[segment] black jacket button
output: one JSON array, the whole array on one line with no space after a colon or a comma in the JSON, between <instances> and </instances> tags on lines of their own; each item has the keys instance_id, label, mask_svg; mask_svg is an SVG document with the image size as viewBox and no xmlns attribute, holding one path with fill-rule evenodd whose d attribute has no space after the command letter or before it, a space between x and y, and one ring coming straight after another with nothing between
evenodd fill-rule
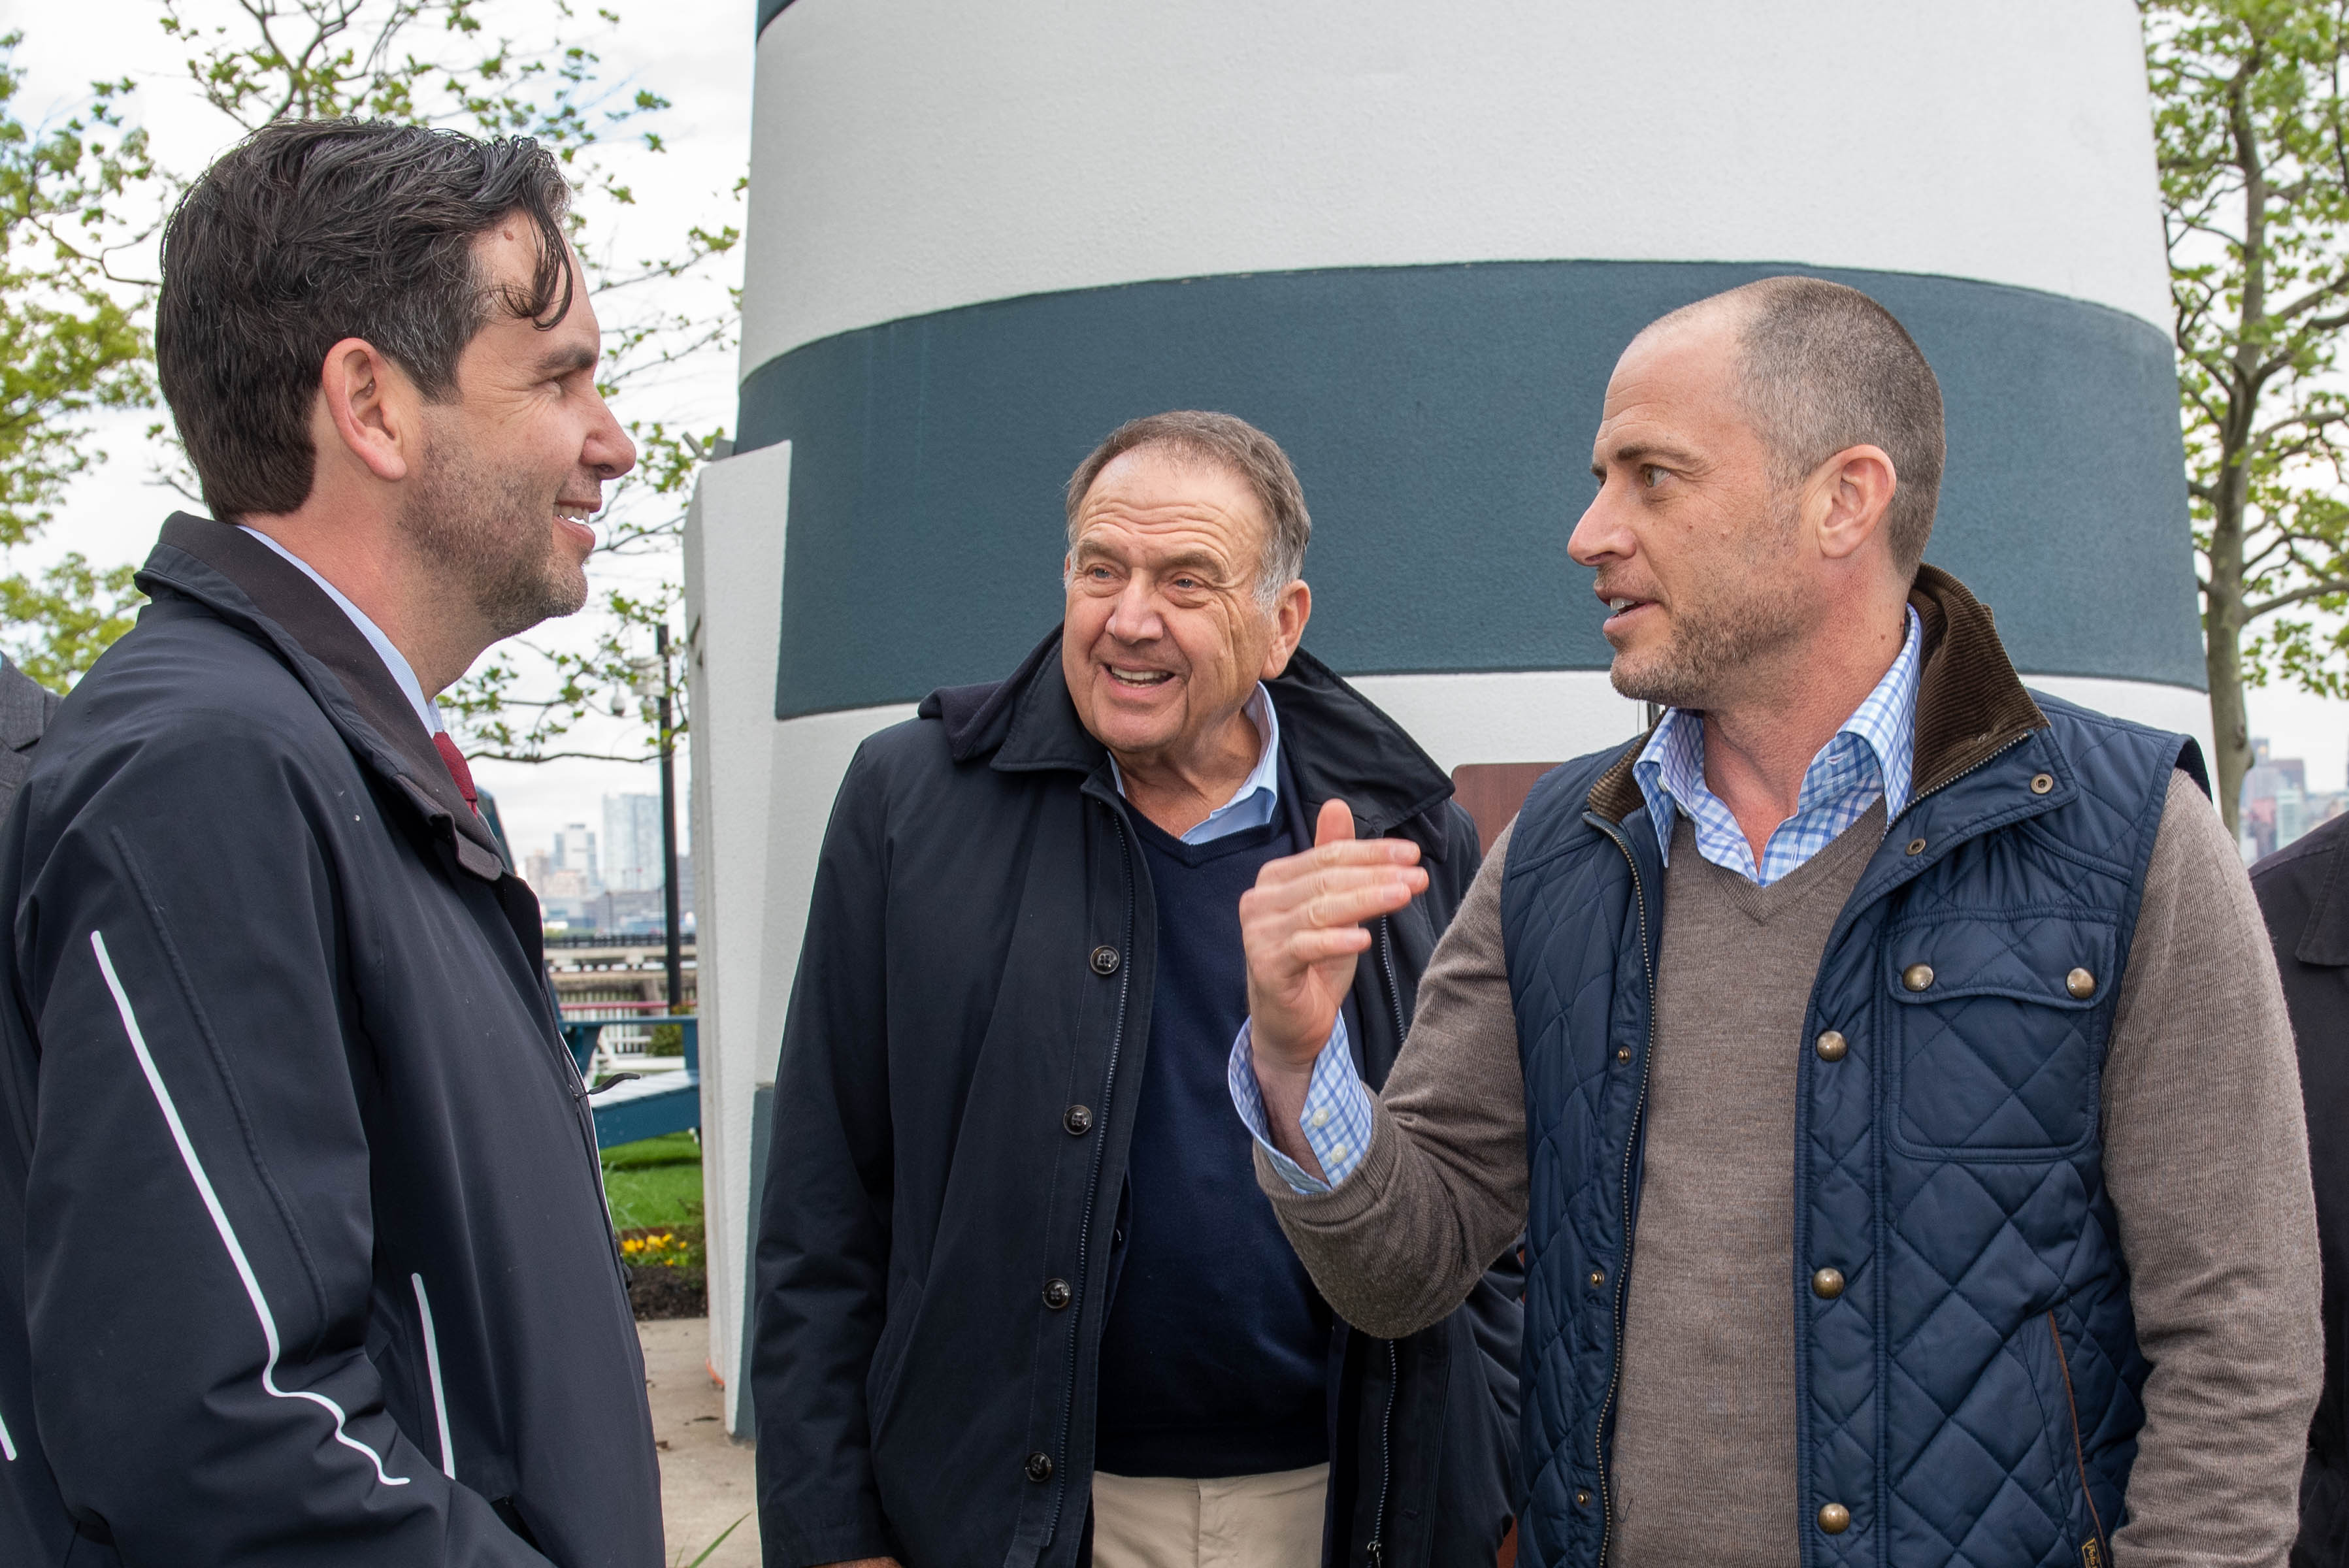
<instances>
[{"instance_id":1,"label":"black jacket button","mask_svg":"<svg viewBox=\"0 0 2349 1568\"><path fill-rule=\"evenodd\" d=\"M1093 1117L1090 1108L1081 1104L1072 1104L1064 1112L1063 1124L1066 1130L1071 1136L1082 1136L1089 1131L1092 1124Z\"/></svg>"},{"instance_id":2,"label":"black jacket button","mask_svg":"<svg viewBox=\"0 0 2349 1568\"><path fill-rule=\"evenodd\" d=\"M1115 948L1106 945L1101 945L1092 950L1090 956L1090 965L1096 974L1106 976L1114 973L1119 966L1120 955Z\"/></svg>"},{"instance_id":3,"label":"black jacket button","mask_svg":"<svg viewBox=\"0 0 2349 1568\"><path fill-rule=\"evenodd\" d=\"M1045 1305L1054 1311L1062 1310L1069 1305L1072 1298L1072 1293L1070 1285L1065 1280L1054 1278L1048 1281L1043 1288L1042 1298Z\"/></svg>"},{"instance_id":4,"label":"black jacket button","mask_svg":"<svg viewBox=\"0 0 2349 1568\"><path fill-rule=\"evenodd\" d=\"M1026 1476L1032 1481L1040 1483L1049 1480L1054 1471L1051 1459L1045 1453L1039 1451L1030 1453L1026 1460L1024 1468Z\"/></svg>"}]
</instances>

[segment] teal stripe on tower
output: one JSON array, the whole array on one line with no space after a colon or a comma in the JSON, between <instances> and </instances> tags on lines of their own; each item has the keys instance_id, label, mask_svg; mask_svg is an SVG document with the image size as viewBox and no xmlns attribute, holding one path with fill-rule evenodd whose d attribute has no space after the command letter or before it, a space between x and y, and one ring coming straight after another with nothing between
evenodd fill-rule
<instances>
[{"instance_id":1,"label":"teal stripe on tower","mask_svg":"<svg viewBox=\"0 0 2349 1568\"><path fill-rule=\"evenodd\" d=\"M1566 559L1565 539L1592 491L1588 449L1615 356L1643 324L1684 303L1770 273L1807 270L1868 291L1909 325L1943 382L1951 449L1931 558L1999 607L2015 658L2033 673L2200 684L2186 505L2169 344L2141 318L2036 291L1939 277L1732 263L1542 262L1223 276L1047 294L931 314L821 339L769 361L743 383L740 445L793 442L776 717L916 699L937 684L987 679L1011 666L1058 614L1061 484L1094 440L1124 418L1170 407L1224 408L1273 431L1295 459L1318 525L1307 572L1317 591L1311 645L1347 673L1605 668L1609 657L1586 572Z\"/></svg>"}]
</instances>

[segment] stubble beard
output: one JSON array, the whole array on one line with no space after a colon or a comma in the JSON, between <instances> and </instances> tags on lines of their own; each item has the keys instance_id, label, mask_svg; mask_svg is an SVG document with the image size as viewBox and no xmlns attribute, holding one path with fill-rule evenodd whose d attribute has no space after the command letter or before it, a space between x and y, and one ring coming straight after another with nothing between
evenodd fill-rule
<instances>
[{"instance_id":1,"label":"stubble beard","mask_svg":"<svg viewBox=\"0 0 2349 1568\"><path fill-rule=\"evenodd\" d=\"M1766 525L1752 546L1723 564L1717 582L1704 585L1700 596L1677 598L1671 613L1668 641L1635 663L1619 652L1610 666L1610 683L1622 696L1671 707L1704 710L1723 706L1749 665L1801 640L1812 630L1813 610L1800 584L1784 564L1794 538L1794 520L1790 509Z\"/></svg>"},{"instance_id":2,"label":"stubble beard","mask_svg":"<svg viewBox=\"0 0 2349 1568\"><path fill-rule=\"evenodd\" d=\"M587 589L584 568L555 545L550 502L539 480L498 471L476 461L457 444L444 438L429 443L419 480L398 515L402 530L456 592L463 594L496 640L512 636L549 618L570 615L585 605Z\"/></svg>"}]
</instances>

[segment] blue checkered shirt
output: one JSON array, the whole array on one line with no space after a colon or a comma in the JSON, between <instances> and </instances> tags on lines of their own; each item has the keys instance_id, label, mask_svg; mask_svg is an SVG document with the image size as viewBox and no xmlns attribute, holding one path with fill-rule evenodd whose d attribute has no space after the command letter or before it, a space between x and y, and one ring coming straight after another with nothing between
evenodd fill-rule
<instances>
[{"instance_id":1,"label":"blue checkered shirt","mask_svg":"<svg viewBox=\"0 0 2349 1568\"><path fill-rule=\"evenodd\" d=\"M1909 792L1921 634L1919 617L1909 609L1904 645L1889 669L1809 765L1801 786L1795 812L1773 831L1757 867L1749 842L1730 810L1705 784L1702 713L1677 708L1668 710L1634 763L1634 776L1646 801L1668 864L1677 810L1692 822L1696 847L1702 858L1764 887L1793 872L1862 818L1880 797L1890 819L1905 808Z\"/></svg>"},{"instance_id":2,"label":"blue checkered shirt","mask_svg":"<svg viewBox=\"0 0 2349 1568\"><path fill-rule=\"evenodd\" d=\"M1800 789L1796 812L1772 833L1759 868L1731 811L1704 784L1702 714L1669 709L1635 762L1634 774L1655 823L1663 857L1669 861L1676 810L1690 817L1700 855L1763 886L1797 870L1884 799L1889 820L1906 807L1910 786L1921 628L1911 608L1903 646L1889 671L1810 764ZM1371 1096L1354 1070L1342 1014L1315 1064L1299 1126L1328 1180L1317 1180L1272 1145L1259 1084L1253 1071L1250 1026L1243 1025L1229 1059L1226 1074L1235 1107L1281 1176L1299 1192L1326 1192L1358 1169L1371 1136Z\"/></svg>"},{"instance_id":3,"label":"blue checkered shirt","mask_svg":"<svg viewBox=\"0 0 2349 1568\"><path fill-rule=\"evenodd\" d=\"M1371 1099L1355 1069L1347 1028L1341 1013L1323 1050L1316 1059L1299 1127L1330 1180L1318 1180L1273 1145L1269 1136L1268 1114L1251 1060L1251 1024L1243 1024L1227 1065L1227 1080L1235 1107L1281 1176L1299 1192L1323 1192L1352 1172L1365 1152L1371 1134Z\"/></svg>"}]
</instances>

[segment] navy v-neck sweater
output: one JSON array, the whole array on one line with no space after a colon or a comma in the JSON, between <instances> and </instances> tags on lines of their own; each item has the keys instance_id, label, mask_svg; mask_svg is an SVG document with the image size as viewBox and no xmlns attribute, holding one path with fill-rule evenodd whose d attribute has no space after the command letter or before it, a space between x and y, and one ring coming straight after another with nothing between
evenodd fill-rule
<instances>
[{"instance_id":1,"label":"navy v-neck sweater","mask_svg":"<svg viewBox=\"0 0 2349 1568\"><path fill-rule=\"evenodd\" d=\"M1251 1138L1230 1105L1226 1064L1247 1008L1237 902L1268 861L1297 851L1293 811L1283 810L1272 823L1194 847L1133 816L1155 895L1158 936L1150 1038L1129 1161L1123 1255L1100 1353L1096 1467L1113 1474L1203 1478L1277 1472L1327 1461L1326 1392L1332 1320L1255 1181Z\"/></svg>"}]
</instances>

